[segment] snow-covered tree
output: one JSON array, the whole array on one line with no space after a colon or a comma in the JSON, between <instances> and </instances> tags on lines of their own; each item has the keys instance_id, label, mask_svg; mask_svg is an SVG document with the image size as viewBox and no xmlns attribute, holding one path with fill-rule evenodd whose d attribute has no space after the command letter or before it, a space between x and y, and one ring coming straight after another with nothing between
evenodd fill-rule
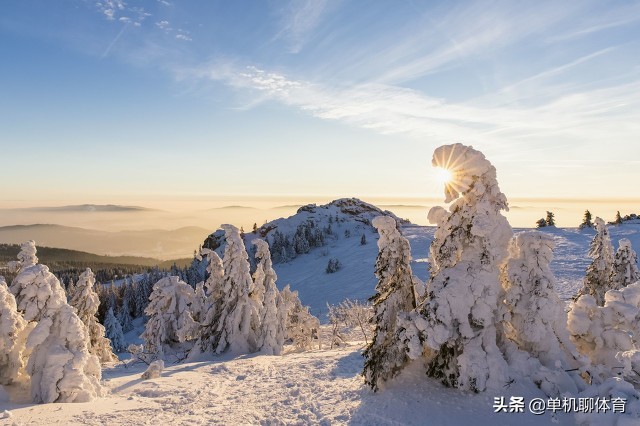
<instances>
[{"instance_id":1,"label":"snow-covered tree","mask_svg":"<svg viewBox=\"0 0 640 426\"><path fill-rule=\"evenodd\" d=\"M546 226L555 226L555 216L553 212L549 211L547 211L545 220Z\"/></svg>"},{"instance_id":2,"label":"snow-covered tree","mask_svg":"<svg viewBox=\"0 0 640 426\"><path fill-rule=\"evenodd\" d=\"M202 281L197 283L195 287L193 298L191 302L191 311L193 319L197 322L201 324L203 320L206 313L205 309L206 299L206 295L204 287L204 282Z\"/></svg>"},{"instance_id":3,"label":"snow-covered tree","mask_svg":"<svg viewBox=\"0 0 640 426\"><path fill-rule=\"evenodd\" d=\"M554 240L551 236L539 232L531 231L517 234L511 241L509 247L509 261L502 267L501 280L505 292L503 310L503 327L505 336L508 340L505 345L508 360L514 369L530 377L550 396L556 396L571 389L575 393L584 382L577 375L569 376L565 370L577 370L584 364L582 358L571 341L566 328L567 316L564 310L564 305L555 291L555 279L549 265L553 257ZM510 340L515 345L507 345Z\"/></svg>"},{"instance_id":4,"label":"snow-covered tree","mask_svg":"<svg viewBox=\"0 0 640 426\"><path fill-rule=\"evenodd\" d=\"M599 306L604 306L604 296L607 291L614 288L612 281L614 256L614 251L606 224L601 218L597 217L594 222L596 234L590 244L589 256L593 259L591 264L588 266L582 288L576 297L586 294L592 295Z\"/></svg>"},{"instance_id":5,"label":"snow-covered tree","mask_svg":"<svg viewBox=\"0 0 640 426\"><path fill-rule=\"evenodd\" d=\"M260 300L260 329L257 346L260 351L267 354L276 355L280 355L282 351L284 344L286 330L287 308L276 286L277 276L273 268L268 244L264 241L259 239L255 239L251 242L256 248L256 254L257 266L254 275L254 293L260 289L262 292L262 300Z\"/></svg>"},{"instance_id":6,"label":"snow-covered tree","mask_svg":"<svg viewBox=\"0 0 640 426\"><path fill-rule=\"evenodd\" d=\"M13 272L18 272L23 269L34 265L38 263L38 259L36 255L37 251L34 240L30 240L26 242L21 244L21 249L17 256L18 261L12 261L8 263L9 270Z\"/></svg>"},{"instance_id":7,"label":"snow-covered tree","mask_svg":"<svg viewBox=\"0 0 640 426\"><path fill-rule=\"evenodd\" d=\"M410 245L407 239L400 234L395 219L385 216L380 216L373 219L372 223L377 229L380 235L378 242L379 253L377 257L375 268L375 274L378 280L376 287L376 294L370 299L374 305L375 334L372 341L368 346L363 354L366 359L363 374L368 385L377 390L380 384L396 375L409 360L405 343L399 339L399 333L398 314L407 313L416 308L416 300L410 263L411 259Z\"/></svg>"},{"instance_id":8,"label":"snow-covered tree","mask_svg":"<svg viewBox=\"0 0 640 426\"><path fill-rule=\"evenodd\" d=\"M572 338L580 352L589 357L603 379L625 371L619 371L620 366L624 364L624 360L634 363L636 368L640 367L640 297L640 281L618 290L609 290L605 295L605 306L599 306L593 296L586 294L579 297L573 304L569 312L567 326Z\"/></svg>"},{"instance_id":9,"label":"snow-covered tree","mask_svg":"<svg viewBox=\"0 0 640 426\"><path fill-rule=\"evenodd\" d=\"M190 304L192 300L194 289L176 276L164 277L156 283L150 296L150 302L146 309L145 313L149 318L141 337L145 342L145 347L148 352L157 353L163 356L165 344L169 346L188 341L196 337L198 325L192 318Z\"/></svg>"},{"instance_id":10,"label":"snow-covered tree","mask_svg":"<svg viewBox=\"0 0 640 426\"><path fill-rule=\"evenodd\" d=\"M38 264L28 264L22 260L22 268L12 283L11 290L16 297L17 309L22 312L26 321L38 322L27 338L26 351L31 353L25 370L31 377L31 392L34 403L63 402L86 402L101 394L100 379L101 375L100 362L97 356L89 352L89 335L84 324L66 300L66 295L59 282L46 266ZM36 256L34 247L32 259Z\"/></svg>"},{"instance_id":11,"label":"snow-covered tree","mask_svg":"<svg viewBox=\"0 0 640 426\"><path fill-rule=\"evenodd\" d=\"M418 338L423 342L428 375L440 379L447 385L476 391L503 386L508 380L508 367L497 344L497 311L502 289L499 277L499 269L507 254L507 246L513 231L500 211L508 209L506 197L499 189L494 166L478 151L469 146L454 144L438 147L434 153L432 164L450 170L453 179L445 185L446 202L451 202L448 213L443 207L433 207L429 213L429 221L438 225L430 249L430 275L426 297L417 308L419 315L413 317L413 325L418 332L405 334L411 349L416 347ZM415 357L421 355L418 350L410 349L410 356Z\"/></svg>"},{"instance_id":12,"label":"snow-covered tree","mask_svg":"<svg viewBox=\"0 0 640 426\"><path fill-rule=\"evenodd\" d=\"M218 319L213 321L217 323L213 349L217 354L228 350L234 353L247 353L256 352L259 329L259 308L249 294L253 286L247 254L244 244L236 227L232 225L221 225L225 232L226 244L223 260L224 274L222 291L223 295L223 301L220 311L217 315Z\"/></svg>"},{"instance_id":13,"label":"snow-covered tree","mask_svg":"<svg viewBox=\"0 0 640 426\"><path fill-rule=\"evenodd\" d=\"M309 313L309 308L301 304L297 291L291 291L290 286L288 285L282 290L281 295L287 310L286 333L286 338L291 340L296 347L303 350L311 349L314 340L318 340L318 332L320 325L319 319Z\"/></svg>"},{"instance_id":14,"label":"snow-covered tree","mask_svg":"<svg viewBox=\"0 0 640 426\"><path fill-rule=\"evenodd\" d=\"M201 253L206 256L208 263L206 269L208 275L204 285L204 291L206 296L202 309L200 322L201 324L200 335L198 344L201 351L215 351L214 345L218 330L218 322L224 300L224 267L222 261L216 252L208 249L202 249Z\"/></svg>"},{"instance_id":15,"label":"snow-covered tree","mask_svg":"<svg viewBox=\"0 0 640 426\"><path fill-rule=\"evenodd\" d=\"M118 353L125 351L127 345L126 344L123 333L123 330L119 321L115 316L111 307L105 316L104 323L105 335L110 341L114 351Z\"/></svg>"},{"instance_id":16,"label":"snow-covered tree","mask_svg":"<svg viewBox=\"0 0 640 426\"><path fill-rule=\"evenodd\" d=\"M545 218L540 218L536 223L537 228L542 228L547 226L547 222L546 222Z\"/></svg>"},{"instance_id":17,"label":"snow-covered tree","mask_svg":"<svg viewBox=\"0 0 640 426\"><path fill-rule=\"evenodd\" d=\"M79 277L69 303L75 308L78 316L87 328L90 338L89 347L89 351L98 356L101 362L109 362L116 361L117 357L113 353L109 340L105 336L105 328L98 321L96 317L100 302L98 296L94 290L95 280L95 276L89 267Z\"/></svg>"},{"instance_id":18,"label":"snow-covered tree","mask_svg":"<svg viewBox=\"0 0 640 426\"><path fill-rule=\"evenodd\" d=\"M126 333L130 331L134 328L133 323L133 319L129 311L124 305L120 307L117 318L121 325L123 332ZM113 308L108 308L111 309Z\"/></svg>"},{"instance_id":19,"label":"snow-covered tree","mask_svg":"<svg viewBox=\"0 0 640 426\"><path fill-rule=\"evenodd\" d=\"M8 385L16 381L21 381L26 375L24 369L28 355L26 352L26 342L28 334L32 329L18 312L14 296L10 293L3 276L0 276L0 385Z\"/></svg>"},{"instance_id":20,"label":"snow-covered tree","mask_svg":"<svg viewBox=\"0 0 640 426\"><path fill-rule=\"evenodd\" d=\"M612 284L612 288L619 289L625 287L640 280L640 273L637 264L637 254L633 249L629 240L625 238L619 240L619 247L615 255L613 267Z\"/></svg>"},{"instance_id":21,"label":"snow-covered tree","mask_svg":"<svg viewBox=\"0 0 640 426\"><path fill-rule=\"evenodd\" d=\"M593 227L592 219L592 215L590 211L586 210L584 214L583 220L581 224L579 225L579 229L589 228Z\"/></svg>"}]
</instances>

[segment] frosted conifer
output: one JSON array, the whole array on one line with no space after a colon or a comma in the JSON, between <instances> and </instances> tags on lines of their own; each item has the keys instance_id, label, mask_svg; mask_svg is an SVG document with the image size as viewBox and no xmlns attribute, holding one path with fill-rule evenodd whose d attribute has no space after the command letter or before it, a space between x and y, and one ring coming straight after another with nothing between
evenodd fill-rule
<instances>
[{"instance_id":1,"label":"frosted conifer","mask_svg":"<svg viewBox=\"0 0 640 426\"><path fill-rule=\"evenodd\" d=\"M194 293L193 288L174 275L160 280L154 285L149 304L144 313L150 318L141 337L144 341L148 352L163 354L165 345L170 346L193 339L197 333L198 325L192 318L190 305Z\"/></svg>"},{"instance_id":2,"label":"frosted conifer","mask_svg":"<svg viewBox=\"0 0 640 426\"><path fill-rule=\"evenodd\" d=\"M607 291L614 288L612 281L614 256L613 248L607 227L603 220L597 216L594 222L596 233L590 245L589 256L593 259L591 264L588 266L583 286L577 296L588 294L594 297L597 305L604 306L604 296Z\"/></svg>"},{"instance_id":3,"label":"frosted conifer","mask_svg":"<svg viewBox=\"0 0 640 426\"><path fill-rule=\"evenodd\" d=\"M10 293L3 276L0 276L0 385L9 385L15 381L19 381L26 376L24 369L28 355L26 352L26 342L28 334L32 329L18 312L14 296Z\"/></svg>"},{"instance_id":4,"label":"frosted conifer","mask_svg":"<svg viewBox=\"0 0 640 426\"><path fill-rule=\"evenodd\" d=\"M215 351L215 341L218 329L220 314L222 310L222 305L224 301L224 267L222 261L216 252L208 249L202 249L201 253L206 256L208 263L206 269L208 276L204 284L204 289L206 297L202 309L201 328L199 342L200 349L204 351Z\"/></svg>"},{"instance_id":5,"label":"frosted conifer","mask_svg":"<svg viewBox=\"0 0 640 426\"><path fill-rule=\"evenodd\" d=\"M110 307L105 316L104 322L105 332L106 337L110 340L114 351L118 353L124 352L127 346L124 339L123 330L119 321L115 316L112 309Z\"/></svg>"},{"instance_id":6,"label":"frosted conifer","mask_svg":"<svg viewBox=\"0 0 640 426\"><path fill-rule=\"evenodd\" d=\"M395 218L380 216L373 219L372 223L377 229L380 235L378 242L379 253L376 261L375 274L379 281L376 287L376 294L370 299L374 305L375 334L372 341L368 346L363 354L366 359L364 369L365 382L376 391L380 384L396 375L409 359L406 346L399 338L398 314L411 312L416 306L416 301L410 264L411 258L409 241L401 235L397 228Z\"/></svg>"},{"instance_id":7,"label":"frosted conifer","mask_svg":"<svg viewBox=\"0 0 640 426\"><path fill-rule=\"evenodd\" d=\"M640 273L637 264L637 254L633 249L629 240L625 238L619 240L619 247L615 255L613 267L612 284L613 288L618 289L625 287L640 280Z\"/></svg>"},{"instance_id":8,"label":"frosted conifer","mask_svg":"<svg viewBox=\"0 0 640 426\"><path fill-rule=\"evenodd\" d=\"M246 250L237 228L232 225L221 225L225 232L226 244L223 261L224 273L222 290L223 296L223 302L219 313L217 313L216 332L214 340L215 352L220 353L229 350L234 353L248 353L257 351L257 341L259 330L259 312L258 307L250 295L253 284Z\"/></svg>"},{"instance_id":9,"label":"frosted conifer","mask_svg":"<svg viewBox=\"0 0 640 426\"><path fill-rule=\"evenodd\" d=\"M432 164L448 169L454 178L445 186L446 202L453 202L447 211L440 207L433 207L429 213L429 220L438 225L430 249L430 277L427 288L427 296L417 309L420 315L415 317L414 324L424 344L428 375L440 379L447 385L476 391L503 386L507 381L507 365L497 344L498 301L502 291L498 269L504 261L512 231L506 219L500 212L508 209L506 197L499 189L495 169L482 153L469 146L454 144L439 147L434 153ZM409 355L416 356L418 351L413 350ZM415 346L415 338L409 345Z\"/></svg>"},{"instance_id":10,"label":"frosted conifer","mask_svg":"<svg viewBox=\"0 0 640 426\"><path fill-rule=\"evenodd\" d=\"M320 325L319 320L309 312L309 308L301 304L297 291L291 291L290 286L288 285L282 290L281 295L287 310L286 333L286 338L291 340L297 348L305 350L311 349L314 340L318 339L318 332Z\"/></svg>"},{"instance_id":11,"label":"frosted conifer","mask_svg":"<svg viewBox=\"0 0 640 426\"><path fill-rule=\"evenodd\" d=\"M101 362L111 362L117 360L111 349L110 341L105 336L105 329L98 321L96 317L100 303L98 296L94 290L95 280L95 276L89 267L79 277L69 303L75 308L78 316L87 328L90 338L89 347L89 351L98 356Z\"/></svg>"},{"instance_id":12,"label":"frosted conifer","mask_svg":"<svg viewBox=\"0 0 640 426\"><path fill-rule=\"evenodd\" d=\"M256 258L258 261L254 277L254 289L262 289L263 293L262 301L260 299L260 332L258 338L258 348L261 352L274 355L280 355L284 344L286 329L286 321L287 315L286 306L276 286L277 276L273 268L268 244L264 241L259 239L255 239L251 242L256 246Z\"/></svg>"}]
</instances>

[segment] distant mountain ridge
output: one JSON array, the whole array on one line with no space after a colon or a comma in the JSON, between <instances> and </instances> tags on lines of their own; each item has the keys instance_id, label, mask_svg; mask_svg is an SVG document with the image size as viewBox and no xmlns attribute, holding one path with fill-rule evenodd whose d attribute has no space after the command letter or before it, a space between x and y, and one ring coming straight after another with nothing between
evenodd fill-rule
<instances>
[{"instance_id":1,"label":"distant mountain ridge","mask_svg":"<svg viewBox=\"0 0 640 426\"><path fill-rule=\"evenodd\" d=\"M96 204L81 204L80 205L50 206L19 208L7 209L5 210L23 211L46 212L122 212L151 211L157 211L157 210L149 208L137 206L128 206L109 204L102 205Z\"/></svg>"},{"instance_id":2,"label":"distant mountain ridge","mask_svg":"<svg viewBox=\"0 0 640 426\"><path fill-rule=\"evenodd\" d=\"M196 227L185 227L172 230L158 230L126 231L111 232L59 225L45 224L33 224L31 225L17 225L0 227L0 243L18 244L31 239L35 240L37 245L75 250L103 255L118 256L122 255L152 257L162 259L170 259L187 257L196 249L202 241L202 236L207 234L207 229Z\"/></svg>"}]
</instances>

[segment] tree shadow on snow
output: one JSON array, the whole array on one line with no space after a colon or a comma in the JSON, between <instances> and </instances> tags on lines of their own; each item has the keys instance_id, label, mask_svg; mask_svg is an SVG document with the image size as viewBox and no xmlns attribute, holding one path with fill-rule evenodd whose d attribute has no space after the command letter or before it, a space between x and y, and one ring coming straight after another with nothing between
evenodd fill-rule
<instances>
[{"instance_id":1,"label":"tree shadow on snow","mask_svg":"<svg viewBox=\"0 0 640 426\"><path fill-rule=\"evenodd\" d=\"M331 374L337 377L346 378L355 377L361 374L363 369L364 362L364 358L362 356L362 351L358 350L344 357L340 358L331 372Z\"/></svg>"}]
</instances>

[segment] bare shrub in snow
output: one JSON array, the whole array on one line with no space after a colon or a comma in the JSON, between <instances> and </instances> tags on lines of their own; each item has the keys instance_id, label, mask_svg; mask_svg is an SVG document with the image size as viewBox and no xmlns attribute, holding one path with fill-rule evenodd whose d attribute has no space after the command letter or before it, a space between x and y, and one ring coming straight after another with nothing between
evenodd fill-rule
<instances>
[{"instance_id":1,"label":"bare shrub in snow","mask_svg":"<svg viewBox=\"0 0 640 426\"><path fill-rule=\"evenodd\" d=\"M193 297L193 288L177 277L171 276L160 280L154 285L149 304L145 310L145 312L149 319L141 336L145 343L145 348L148 352L157 353L162 357L166 346L172 347L192 339L197 332L197 324L191 316L190 303Z\"/></svg>"},{"instance_id":2,"label":"bare shrub in snow","mask_svg":"<svg viewBox=\"0 0 640 426\"><path fill-rule=\"evenodd\" d=\"M614 254L607 226L601 218L597 217L594 222L596 233L590 245L589 256L593 259L587 270L583 286L576 297L587 294L593 296L598 306L604 306L604 296L607 291L614 288L612 283Z\"/></svg>"},{"instance_id":3,"label":"bare shrub in snow","mask_svg":"<svg viewBox=\"0 0 640 426\"><path fill-rule=\"evenodd\" d=\"M74 307L80 319L86 327L90 337L89 346L89 351L97 356L102 363L116 361L117 357L113 353L110 343L110 340L105 337L105 327L99 323L96 317L100 303L98 296L94 290L95 281L95 277L91 269L87 268L80 276L74 287L73 292L70 296L70 305Z\"/></svg>"},{"instance_id":4,"label":"bare shrub in snow","mask_svg":"<svg viewBox=\"0 0 640 426\"><path fill-rule=\"evenodd\" d=\"M469 146L454 144L437 148L433 156L432 165L447 168L454 178L445 186L446 202L453 202L447 211L441 207L431 208L429 220L438 224L430 249L430 275L426 297L417 309L419 316L413 316L413 325L419 333L406 333L406 337L415 348L416 334L424 344L428 375L442 380L444 384L474 391L500 387L508 380L507 365L497 344L497 314L499 298L502 291L498 269L504 261L512 231L506 219L500 212L508 209L506 197L499 189L494 166L478 151ZM410 350L410 356L420 356L417 350Z\"/></svg>"},{"instance_id":5,"label":"bare shrub in snow","mask_svg":"<svg viewBox=\"0 0 640 426\"><path fill-rule=\"evenodd\" d=\"M411 260L410 246L408 240L401 235L397 228L395 219L391 217L380 216L373 219L373 226L377 228L380 235L378 242L379 251L376 262L375 274L379 281L376 287L376 294L370 299L374 305L373 319L375 323L375 330L373 339L362 355L366 358L363 374L368 385L377 390L380 384L396 375L409 359L405 342L399 336L401 327L398 322L398 314L411 312L416 306L416 298L413 277L410 264ZM359 317L358 322L362 325L366 312L362 307L356 307L354 315Z\"/></svg>"},{"instance_id":6,"label":"bare shrub in snow","mask_svg":"<svg viewBox=\"0 0 640 426\"><path fill-rule=\"evenodd\" d=\"M307 350L312 348L314 339L319 341L318 331L320 326L319 319L309 313L309 308L301 304L297 291L291 291L288 284L281 292L282 297L287 307L286 338L291 340L298 349Z\"/></svg>"}]
</instances>

